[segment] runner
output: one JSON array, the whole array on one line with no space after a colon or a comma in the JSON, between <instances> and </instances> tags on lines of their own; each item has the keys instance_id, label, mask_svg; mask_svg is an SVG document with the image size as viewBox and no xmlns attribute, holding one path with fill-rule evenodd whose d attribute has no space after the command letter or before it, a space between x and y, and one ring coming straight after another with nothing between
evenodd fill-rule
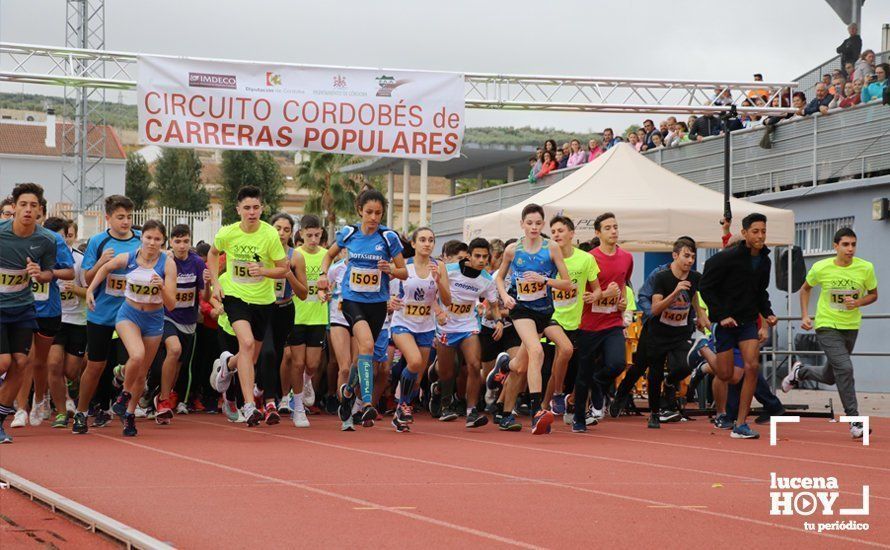
<instances>
[{"instance_id":1,"label":"runner","mask_svg":"<svg viewBox=\"0 0 890 550\"><path fill-rule=\"evenodd\" d=\"M523 343L516 357L508 361L502 353L493 371L507 375L507 369L526 378L531 399L532 433L536 435L549 433L553 418L553 412L541 408L543 391L542 370L544 355L540 339L542 334L553 341L567 353L571 345L562 328L552 318L554 310L551 288L570 293L573 284L568 274L559 245L541 236L545 224L543 207L535 204L527 204L522 210L520 226L524 233L524 237L507 247L496 280L499 294L510 314L511 319ZM512 410L521 385L514 382L506 386L504 410ZM505 416L499 427L502 430L517 431L521 428L512 413ZM512 271L510 289L505 282L508 271ZM490 374L489 381L493 381L495 377Z\"/></svg>"},{"instance_id":2,"label":"runner","mask_svg":"<svg viewBox=\"0 0 890 550\"><path fill-rule=\"evenodd\" d=\"M387 315L390 276L404 280L407 276L401 242L397 234L379 223L386 209L386 200L380 192L372 189L366 189L359 194L356 204L361 224L344 227L337 233L336 240L323 259L317 282L318 289L326 290L329 285L327 270L343 248L347 250L349 260L343 278L341 303L342 311L358 343L357 376L362 399L365 403L362 413L363 422L373 422L378 414L372 403L373 387L373 355L375 343ZM340 387L340 418L344 418L344 411L350 412L355 398L356 386L348 381Z\"/></svg>"},{"instance_id":3,"label":"runner","mask_svg":"<svg viewBox=\"0 0 890 550\"><path fill-rule=\"evenodd\" d=\"M715 335L717 358L715 374L724 384L734 377L733 348L739 347L744 364L744 379L741 392L738 416L730 437L741 439L756 439L760 435L748 426L747 419L758 378L760 343L766 340L767 330L765 326L758 327L758 317L763 317L771 327L777 322L771 307L768 290L771 265L769 250L765 245L766 235L766 216L753 212L743 219L741 233L744 240L712 256L705 264L700 285L702 297L709 307L710 316L719 321L714 330ZM725 396L722 403L718 403L718 409L725 406Z\"/></svg>"},{"instance_id":4,"label":"runner","mask_svg":"<svg viewBox=\"0 0 890 550\"><path fill-rule=\"evenodd\" d=\"M819 345L827 357L827 365L820 367L803 366L798 362L792 367L782 383L783 391L788 392L802 380L812 380L830 385L835 383L847 416L859 416L852 361L850 356L853 351L861 323L861 308L874 303L878 298L878 283L873 264L856 256L857 236L851 228L843 227L836 232L833 239L836 256L817 261L808 273L800 294L803 330L815 330ZM815 325L809 314L809 301L812 290L817 286L821 287L817 308ZM862 422L854 422L849 429L854 440L862 438L864 430Z\"/></svg>"},{"instance_id":5,"label":"runner","mask_svg":"<svg viewBox=\"0 0 890 550\"><path fill-rule=\"evenodd\" d=\"M217 234L208 255L213 296L222 303L238 342L238 352L234 356L228 351L223 351L211 374L212 385L219 393L225 393L231 382L232 376L236 371L245 402L241 411L248 427L257 427L264 415L257 409L252 399L255 383L255 367L274 307L275 297L273 280L284 278L288 270L287 258L276 231L272 226L260 219L263 211L262 194L259 188L246 185L237 192L236 209L241 221L223 227ZM219 277L219 253L226 254L226 269L231 275L221 285Z\"/></svg>"},{"instance_id":6,"label":"runner","mask_svg":"<svg viewBox=\"0 0 890 550\"><path fill-rule=\"evenodd\" d=\"M592 256L573 246L575 234L575 226L570 218L559 215L551 219L550 224L552 238L560 247L569 276L572 282L572 287L569 291L553 290L554 313L553 318L563 329L567 338L568 346L564 347L553 341L556 348L552 363L551 374L543 402L548 404L553 415L565 415L567 409L566 396L564 392L565 377L571 360L577 368L574 352L574 345L584 309L584 295L589 294L588 301L595 299L600 293L599 286L595 284L599 273L599 267Z\"/></svg>"},{"instance_id":7,"label":"runner","mask_svg":"<svg viewBox=\"0 0 890 550\"><path fill-rule=\"evenodd\" d=\"M398 382L399 400L392 422L397 432L407 432L413 420L412 404L415 400L419 391L421 374L428 364L431 347L435 338L436 322L432 306L438 299L445 308L449 308L452 303L447 269L431 258L436 236L430 228L423 227L414 231L410 242L416 254L407 263L408 279L396 283L398 290L392 300L395 311L391 326L392 339L405 359L405 364ZM470 421L468 412L468 426Z\"/></svg>"},{"instance_id":8,"label":"runner","mask_svg":"<svg viewBox=\"0 0 890 550\"><path fill-rule=\"evenodd\" d=\"M335 262L330 268L328 274L331 289L318 289L319 299L329 304L330 336L331 349L334 353L338 368L337 384L339 388L348 383L353 387L356 383L355 378L358 374L355 367L358 353L349 324L342 312L342 283L348 261L344 258ZM354 431L354 425L351 408L338 407L338 414L342 423L341 431Z\"/></svg>"},{"instance_id":9,"label":"runner","mask_svg":"<svg viewBox=\"0 0 890 550\"><path fill-rule=\"evenodd\" d=\"M594 219L595 234L601 243L590 251L600 270L598 277L600 292L599 296L592 295L585 302L591 305L583 310L579 333L576 340L579 351L578 364L579 368L575 388L575 405L573 425L586 424L588 393L591 397L592 425L604 418L604 393L626 366L626 360L623 313L627 305L625 288L633 272L633 256L618 246L619 230L617 219L613 213L607 212Z\"/></svg>"},{"instance_id":10,"label":"runner","mask_svg":"<svg viewBox=\"0 0 890 550\"><path fill-rule=\"evenodd\" d=\"M75 408L73 400L69 397L66 382L79 380L83 368L87 341L86 332L86 322L87 309L85 299L86 285L82 267L83 253L75 248L70 248L76 239L76 224L69 222L66 231L66 241L74 261L74 279L71 281L57 280L60 293L61 309L61 327L56 335L47 358L48 380L51 397L58 411L52 424L52 428L68 428L69 413L74 414Z\"/></svg>"},{"instance_id":11,"label":"runner","mask_svg":"<svg viewBox=\"0 0 890 550\"><path fill-rule=\"evenodd\" d=\"M162 366L160 390L153 400L156 413L155 419L158 424L169 424L173 416L173 412L177 405L177 397L187 402L191 378L191 370L194 353L199 301L203 293L205 301L209 295L209 287L205 286L209 279L209 272L204 262L191 248L191 237L188 225L178 224L172 229L170 237L171 255L176 267L176 296L174 308L165 308L164 315L163 340L166 353ZM183 362L187 362L187 374L185 387L177 383L181 376L180 372ZM173 392L174 385L179 386L179 391Z\"/></svg>"},{"instance_id":12,"label":"runner","mask_svg":"<svg viewBox=\"0 0 890 550\"><path fill-rule=\"evenodd\" d=\"M155 220L149 220L142 226L141 247L135 251L117 255L98 270L87 290L86 297L87 304L91 311L97 308L96 291L112 273L123 273L125 284L125 301L117 312L115 330L126 348L128 356L124 371L125 375L123 388L112 407L113 412L120 418L124 426L123 435L131 437L137 434L135 423L135 408L145 388L146 376L160 344L164 329L164 307L174 310L177 300L177 274L175 260L162 251L168 235L163 224Z\"/></svg>"},{"instance_id":13,"label":"runner","mask_svg":"<svg viewBox=\"0 0 890 550\"><path fill-rule=\"evenodd\" d=\"M12 219L15 214L15 205L13 199L10 197L8 197L3 199L0 203L0 221L5 220Z\"/></svg>"},{"instance_id":14,"label":"runner","mask_svg":"<svg viewBox=\"0 0 890 550\"><path fill-rule=\"evenodd\" d=\"M37 224L44 189L35 183L20 183L13 188L14 218L0 221L0 373L6 373L6 378L0 389L0 443L12 443L12 438L3 429L3 423L8 415L14 414L13 401L19 389L26 367L34 332L38 328L33 294L30 283L32 279L40 283L49 283L53 278L53 268L56 263L56 242L53 233Z\"/></svg>"},{"instance_id":15,"label":"runner","mask_svg":"<svg viewBox=\"0 0 890 550\"><path fill-rule=\"evenodd\" d=\"M79 394L72 430L76 434L87 434L87 412L105 368L112 344L117 314L125 299L126 283L125 271L118 270L109 274L104 285L98 287L94 296L96 307L87 311L87 362L80 379ZM134 204L129 198L119 195L112 195L105 199L105 214L107 230L90 238L83 259L84 281L89 285L101 267L118 255L137 251L141 244L140 233L131 229ZM106 426L112 417L106 412L112 397L111 388L101 387L98 392L101 398L93 426L100 427Z\"/></svg>"},{"instance_id":16,"label":"runner","mask_svg":"<svg viewBox=\"0 0 890 550\"><path fill-rule=\"evenodd\" d=\"M294 426L307 428L309 424L304 407L311 407L315 401L315 394L311 378L320 366L328 321L328 305L319 299L317 283L323 260L328 251L319 245L323 232L320 217L310 214L302 217L300 221L300 234L304 243L295 251L304 265L309 294L304 299L296 299L297 307L294 325L287 339L291 357L289 376L289 382L294 394Z\"/></svg>"}]
</instances>

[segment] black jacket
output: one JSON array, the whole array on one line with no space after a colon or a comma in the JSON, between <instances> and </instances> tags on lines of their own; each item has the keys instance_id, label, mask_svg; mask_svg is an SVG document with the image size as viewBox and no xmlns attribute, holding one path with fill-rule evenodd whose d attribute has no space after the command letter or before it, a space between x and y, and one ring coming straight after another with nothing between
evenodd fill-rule
<instances>
[{"instance_id":1,"label":"black jacket","mask_svg":"<svg viewBox=\"0 0 890 550\"><path fill-rule=\"evenodd\" d=\"M689 138L695 141L700 134L703 137L718 136L722 128L720 117L704 115L697 118L690 129Z\"/></svg>"},{"instance_id":2,"label":"black jacket","mask_svg":"<svg viewBox=\"0 0 890 550\"><path fill-rule=\"evenodd\" d=\"M723 250L706 261L700 285L700 293L709 310L709 318L717 322L732 316L739 324L755 321L759 315L766 317L773 315L768 289L770 280L771 264L768 248L764 247L760 252L761 260L755 272L752 263L752 255L744 240L737 244Z\"/></svg>"},{"instance_id":3,"label":"black jacket","mask_svg":"<svg viewBox=\"0 0 890 550\"><path fill-rule=\"evenodd\" d=\"M842 44L835 50L841 57L841 68L848 62L855 64L861 53L862 47L862 42L861 37L858 35L851 36L844 40Z\"/></svg>"}]
</instances>

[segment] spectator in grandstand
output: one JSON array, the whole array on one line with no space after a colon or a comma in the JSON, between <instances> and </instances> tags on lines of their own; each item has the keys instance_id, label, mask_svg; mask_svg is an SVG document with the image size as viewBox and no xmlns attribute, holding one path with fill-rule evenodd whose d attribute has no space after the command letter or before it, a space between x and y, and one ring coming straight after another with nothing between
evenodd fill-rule
<instances>
[{"instance_id":1,"label":"spectator in grandstand","mask_svg":"<svg viewBox=\"0 0 890 550\"><path fill-rule=\"evenodd\" d=\"M707 137L720 135L721 131L721 122L718 116L706 114L696 118L690 129L690 139L692 139L700 142Z\"/></svg>"},{"instance_id":2,"label":"spectator in grandstand","mask_svg":"<svg viewBox=\"0 0 890 550\"><path fill-rule=\"evenodd\" d=\"M556 152L555 158L557 165L557 169L563 169L567 167L568 159L565 155L561 149Z\"/></svg>"},{"instance_id":3,"label":"spectator in grandstand","mask_svg":"<svg viewBox=\"0 0 890 550\"><path fill-rule=\"evenodd\" d=\"M833 98L829 105L829 109L833 109L838 108L840 103L845 97L845 89L846 79L838 72L832 79L832 85L829 89L829 93L833 96Z\"/></svg>"},{"instance_id":4,"label":"spectator in grandstand","mask_svg":"<svg viewBox=\"0 0 890 550\"><path fill-rule=\"evenodd\" d=\"M535 179L539 180L551 172L558 169L557 161L556 163L555 158L555 154L548 150L543 152L542 167L535 175Z\"/></svg>"},{"instance_id":5,"label":"spectator in grandstand","mask_svg":"<svg viewBox=\"0 0 890 550\"><path fill-rule=\"evenodd\" d=\"M688 134L688 128L686 122L679 121L673 126L673 130L666 140L666 147L673 147L690 141Z\"/></svg>"},{"instance_id":6,"label":"spectator in grandstand","mask_svg":"<svg viewBox=\"0 0 890 550\"><path fill-rule=\"evenodd\" d=\"M882 63L875 68L875 74L876 78L869 83L868 86L864 87L861 93L861 100L863 104L871 101L882 99L884 90L888 85L888 74L890 74L890 64Z\"/></svg>"},{"instance_id":7,"label":"spectator in grandstand","mask_svg":"<svg viewBox=\"0 0 890 550\"><path fill-rule=\"evenodd\" d=\"M579 139L573 139L570 144L570 153L567 164L568 167L578 166L587 162L587 154L583 151Z\"/></svg>"},{"instance_id":8,"label":"spectator in grandstand","mask_svg":"<svg viewBox=\"0 0 890 550\"><path fill-rule=\"evenodd\" d=\"M555 155L556 149L557 151L557 145L554 139L549 139L545 141L544 148L545 151L550 151L552 155Z\"/></svg>"},{"instance_id":9,"label":"spectator in grandstand","mask_svg":"<svg viewBox=\"0 0 890 550\"><path fill-rule=\"evenodd\" d=\"M810 115L818 113L825 114L828 112L829 106L834 97L828 92L828 84L827 86L824 81L816 85L815 92L815 96L807 105L804 110L804 115Z\"/></svg>"},{"instance_id":10,"label":"spectator in grandstand","mask_svg":"<svg viewBox=\"0 0 890 550\"><path fill-rule=\"evenodd\" d=\"M863 52L858 60L856 61L853 76L854 79L862 79L864 83L867 77L875 72L875 54L873 50L869 49Z\"/></svg>"},{"instance_id":11,"label":"spectator in grandstand","mask_svg":"<svg viewBox=\"0 0 890 550\"><path fill-rule=\"evenodd\" d=\"M855 71L854 66L854 62L848 62L844 64L843 71L846 77L849 81L853 80L854 73Z\"/></svg>"},{"instance_id":12,"label":"spectator in grandstand","mask_svg":"<svg viewBox=\"0 0 890 550\"><path fill-rule=\"evenodd\" d=\"M844 89L844 96L839 103L839 108L847 108L859 104L861 100L860 94L855 92L855 85L851 82L846 82Z\"/></svg>"},{"instance_id":13,"label":"spectator in grandstand","mask_svg":"<svg viewBox=\"0 0 890 550\"><path fill-rule=\"evenodd\" d=\"M624 141L619 137L615 137L612 128L607 128L603 130L603 146L604 150L608 150L617 143Z\"/></svg>"},{"instance_id":14,"label":"spectator in grandstand","mask_svg":"<svg viewBox=\"0 0 890 550\"><path fill-rule=\"evenodd\" d=\"M536 160L535 164L533 168L533 175L540 171L543 165L543 154L544 150L539 147L536 151Z\"/></svg>"},{"instance_id":15,"label":"spectator in grandstand","mask_svg":"<svg viewBox=\"0 0 890 550\"><path fill-rule=\"evenodd\" d=\"M770 95L769 90L765 88L750 90L747 93L748 98L753 99L759 97L767 97ZM763 82L763 77L761 73L756 73L752 76L755 82Z\"/></svg>"},{"instance_id":16,"label":"spectator in grandstand","mask_svg":"<svg viewBox=\"0 0 890 550\"><path fill-rule=\"evenodd\" d=\"M587 157L587 162L591 162L594 160L604 152L604 150L601 145L601 141L597 138L593 138L589 140L588 146Z\"/></svg>"},{"instance_id":17,"label":"spectator in grandstand","mask_svg":"<svg viewBox=\"0 0 890 550\"><path fill-rule=\"evenodd\" d=\"M528 179L530 183L536 183L536 175L539 170L538 166L538 162L540 162L536 156L529 157L529 162L530 170L528 175Z\"/></svg>"},{"instance_id":18,"label":"spectator in grandstand","mask_svg":"<svg viewBox=\"0 0 890 550\"><path fill-rule=\"evenodd\" d=\"M848 63L853 64L859 58L862 47L862 40L858 33L858 28L856 23L851 23L848 27L849 35L835 51L840 55L842 67L846 67Z\"/></svg>"},{"instance_id":19,"label":"spectator in grandstand","mask_svg":"<svg viewBox=\"0 0 890 550\"><path fill-rule=\"evenodd\" d=\"M627 136L628 142L631 146L633 146L636 151L641 151L643 145L637 133L635 132L629 132Z\"/></svg>"},{"instance_id":20,"label":"spectator in grandstand","mask_svg":"<svg viewBox=\"0 0 890 550\"><path fill-rule=\"evenodd\" d=\"M659 149L663 149L665 147L663 142L663 138L659 132L655 132L652 136L652 144L649 148L649 150Z\"/></svg>"},{"instance_id":21,"label":"spectator in grandstand","mask_svg":"<svg viewBox=\"0 0 890 550\"><path fill-rule=\"evenodd\" d=\"M568 159L571 153L571 151L570 144L567 142L563 144L561 149L566 160Z\"/></svg>"},{"instance_id":22,"label":"spectator in grandstand","mask_svg":"<svg viewBox=\"0 0 890 550\"><path fill-rule=\"evenodd\" d=\"M654 123L651 119L648 119L643 122L643 128L644 133L643 138L643 142L647 149L652 147L653 143L652 141L652 137L655 133L659 133L659 131L656 127Z\"/></svg>"},{"instance_id":23,"label":"spectator in grandstand","mask_svg":"<svg viewBox=\"0 0 890 550\"><path fill-rule=\"evenodd\" d=\"M659 122L659 127L658 134L659 132L664 140L670 132L670 127L672 123L667 119Z\"/></svg>"},{"instance_id":24,"label":"spectator in grandstand","mask_svg":"<svg viewBox=\"0 0 890 550\"><path fill-rule=\"evenodd\" d=\"M688 130L689 129L691 129L697 119L697 115L690 115L687 120L686 122Z\"/></svg>"},{"instance_id":25,"label":"spectator in grandstand","mask_svg":"<svg viewBox=\"0 0 890 550\"><path fill-rule=\"evenodd\" d=\"M732 105L733 103L731 91L728 87L722 88L715 88L715 99L713 102L714 105Z\"/></svg>"},{"instance_id":26,"label":"spectator in grandstand","mask_svg":"<svg viewBox=\"0 0 890 550\"><path fill-rule=\"evenodd\" d=\"M635 133L636 133L640 146L638 149L640 151L646 151L648 148L647 143L647 132L642 128L638 128Z\"/></svg>"},{"instance_id":27,"label":"spectator in grandstand","mask_svg":"<svg viewBox=\"0 0 890 550\"><path fill-rule=\"evenodd\" d=\"M806 102L806 95L802 92L795 92L792 97L792 107L797 111L789 118L799 118L805 116Z\"/></svg>"},{"instance_id":28,"label":"spectator in grandstand","mask_svg":"<svg viewBox=\"0 0 890 550\"><path fill-rule=\"evenodd\" d=\"M827 86L831 86L831 78L832 78L830 74L824 74L823 73L821 82Z\"/></svg>"}]
</instances>

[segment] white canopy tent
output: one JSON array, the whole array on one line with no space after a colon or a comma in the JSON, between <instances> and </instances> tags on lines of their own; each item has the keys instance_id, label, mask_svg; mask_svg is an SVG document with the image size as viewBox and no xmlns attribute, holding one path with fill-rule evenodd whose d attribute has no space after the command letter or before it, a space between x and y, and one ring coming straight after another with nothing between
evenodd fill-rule
<instances>
[{"instance_id":1,"label":"white canopy tent","mask_svg":"<svg viewBox=\"0 0 890 550\"><path fill-rule=\"evenodd\" d=\"M520 218L523 207L532 203L542 205L548 220L558 214L567 215L576 225L576 240L585 241L595 237L593 223L596 217L605 212L613 212L619 221L621 246L627 250L640 251L667 251L680 235L691 236L701 248L722 248L721 233L718 223L723 215L723 195L686 179L656 164L637 152L631 145L622 143L560 181L519 203L497 212L466 219L464 223L464 237L466 241L478 236L506 239L521 236ZM748 213L759 212L768 217L767 243L771 245L786 245L794 242L794 215L792 211L770 207L733 198L731 204L733 218L740 221Z\"/></svg>"}]
</instances>

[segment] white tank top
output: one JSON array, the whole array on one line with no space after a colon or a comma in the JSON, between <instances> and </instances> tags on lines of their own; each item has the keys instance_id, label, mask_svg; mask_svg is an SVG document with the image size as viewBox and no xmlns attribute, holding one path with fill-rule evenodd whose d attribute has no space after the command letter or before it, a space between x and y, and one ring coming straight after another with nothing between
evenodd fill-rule
<instances>
[{"instance_id":1,"label":"white tank top","mask_svg":"<svg viewBox=\"0 0 890 550\"><path fill-rule=\"evenodd\" d=\"M408 278L403 281L397 281L396 290L393 294L402 299L403 307L399 310L395 311L393 315L392 326L404 327L415 333L427 332L435 330L436 324L433 307L438 297L438 289L436 283L429 272L425 278L421 278L417 275L416 266L410 259L407 264ZM439 269L443 269L445 264L438 264Z\"/></svg>"},{"instance_id":2,"label":"white tank top","mask_svg":"<svg viewBox=\"0 0 890 550\"><path fill-rule=\"evenodd\" d=\"M144 304L163 304L163 299L161 294L162 284L155 284L151 282L154 276L160 276L154 269L138 266L126 275L126 284L125 297L134 302Z\"/></svg>"}]
</instances>

